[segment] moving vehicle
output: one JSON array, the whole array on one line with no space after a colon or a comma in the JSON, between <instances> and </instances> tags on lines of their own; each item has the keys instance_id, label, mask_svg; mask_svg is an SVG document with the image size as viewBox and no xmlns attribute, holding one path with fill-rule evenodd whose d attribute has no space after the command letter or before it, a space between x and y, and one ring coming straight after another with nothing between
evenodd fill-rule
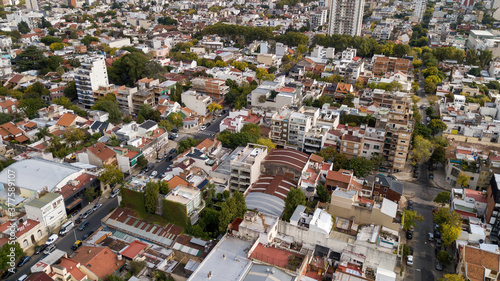
<instances>
[{"instance_id":1,"label":"moving vehicle","mask_svg":"<svg viewBox=\"0 0 500 281\"><path fill-rule=\"evenodd\" d=\"M59 237L57 234L52 234L48 239L46 242L46 245L50 245L54 243Z\"/></svg>"},{"instance_id":2,"label":"moving vehicle","mask_svg":"<svg viewBox=\"0 0 500 281\"><path fill-rule=\"evenodd\" d=\"M88 227L90 223L88 221L84 221L78 228L79 231L83 231L86 227Z\"/></svg>"},{"instance_id":3,"label":"moving vehicle","mask_svg":"<svg viewBox=\"0 0 500 281\"><path fill-rule=\"evenodd\" d=\"M67 234L70 230L74 228L74 223L73 221L69 221L65 223L61 226L61 227L59 231L59 235L63 236Z\"/></svg>"},{"instance_id":4,"label":"moving vehicle","mask_svg":"<svg viewBox=\"0 0 500 281\"><path fill-rule=\"evenodd\" d=\"M78 240L72 245L71 249L74 251L78 249L78 248L82 246L83 242L82 244L82 241Z\"/></svg>"},{"instance_id":5,"label":"moving vehicle","mask_svg":"<svg viewBox=\"0 0 500 281\"><path fill-rule=\"evenodd\" d=\"M211 125L210 121L209 123L206 123L205 125L207 128L211 126Z\"/></svg>"},{"instance_id":6,"label":"moving vehicle","mask_svg":"<svg viewBox=\"0 0 500 281\"><path fill-rule=\"evenodd\" d=\"M46 255L51 253L52 252L56 249L56 245L54 244L52 244L48 246L47 247L44 251L43 253Z\"/></svg>"},{"instance_id":7,"label":"moving vehicle","mask_svg":"<svg viewBox=\"0 0 500 281\"><path fill-rule=\"evenodd\" d=\"M202 131L206 129L207 127L204 125L200 127L201 132Z\"/></svg>"},{"instance_id":8,"label":"moving vehicle","mask_svg":"<svg viewBox=\"0 0 500 281\"><path fill-rule=\"evenodd\" d=\"M157 176L158 174L158 170L157 172L156 170L152 172L150 176L150 178L153 178Z\"/></svg>"},{"instance_id":9,"label":"moving vehicle","mask_svg":"<svg viewBox=\"0 0 500 281\"><path fill-rule=\"evenodd\" d=\"M31 260L31 256L26 256L22 258L17 265L17 267L21 267Z\"/></svg>"},{"instance_id":10,"label":"moving vehicle","mask_svg":"<svg viewBox=\"0 0 500 281\"><path fill-rule=\"evenodd\" d=\"M410 255L408 256L407 257L407 265L409 266L413 265L413 257L414 256Z\"/></svg>"}]
</instances>

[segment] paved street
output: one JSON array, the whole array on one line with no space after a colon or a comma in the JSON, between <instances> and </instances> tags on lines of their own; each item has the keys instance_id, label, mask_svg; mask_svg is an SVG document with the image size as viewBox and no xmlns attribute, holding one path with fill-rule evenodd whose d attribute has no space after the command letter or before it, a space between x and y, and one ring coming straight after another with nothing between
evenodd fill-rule
<instances>
[{"instance_id":1,"label":"paved street","mask_svg":"<svg viewBox=\"0 0 500 281\"><path fill-rule=\"evenodd\" d=\"M427 233L433 232L433 219L432 210L437 207L433 201L437 194L443 190L436 187L428 178L428 174L427 165L421 165L419 171L419 178L404 182L405 186L404 194L408 200L414 200L414 210L425 218L423 221L417 223L417 227L412 240L408 240L406 243L414 248L414 266L406 266L404 280L436 280L442 278L443 272L447 274L446 270L452 270L446 267L444 272L436 271L435 266L436 259L435 254L435 244L427 240ZM407 237L402 237L405 241Z\"/></svg>"},{"instance_id":2,"label":"paved street","mask_svg":"<svg viewBox=\"0 0 500 281\"><path fill-rule=\"evenodd\" d=\"M85 230L81 231L77 230L78 225L75 225L74 232L73 230L64 236L59 238L56 242L57 249L67 252L69 257L72 253L71 247L75 241L75 234L77 240L82 240L82 237L87 233L91 231L96 231L101 225L101 219L110 213L110 209L118 207L118 202L116 197L107 199L102 198L98 201L104 205L94 213L93 213L86 219L90 224ZM18 272L6 280L10 281L14 281L22 275L25 274L29 275L31 273L30 268L45 255L42 253L33 257L30 261L19 269L18 268ZM81 214L91 207L93 207L97 201L97 198L94 202L82 210L80 213Z\"/></svg>"}]
</instances>

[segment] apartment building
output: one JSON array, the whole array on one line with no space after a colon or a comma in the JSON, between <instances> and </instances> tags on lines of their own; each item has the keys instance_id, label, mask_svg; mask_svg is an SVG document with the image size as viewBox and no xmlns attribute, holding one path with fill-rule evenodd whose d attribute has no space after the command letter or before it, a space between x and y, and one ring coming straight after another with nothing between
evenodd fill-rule
<instances>
[{"instance_id":1,"label":"apartment building","mask_svg":"<svg viewBox=\"0 0 500 281\"><path fill-rule=\"evenodd\" d=\"M11 60L6 58L0 58L0 77L8 77L12 75L12 69Z\"/></svg>"},{"instance_id":2,"label":"apartment building","mask_svg":"<svg viewBox=\"0 0 500 281\"><path fill-rule=\"evenodd\" d=\"M200 94L194 90L188 90L190 91L183 92L181 95L182 102L191 110L195 112L197 115L204 116L208 115L210 113L208 109L208 105L212 102L212 98L209 96Z\"/></svg>"},{"instance_id":3,"label":"apartment building","mask_svg":"<svg viewBox=\"0 0 500 281\"><path fill-rule=\"evenodd\" d=\"M271 128L270 139L278 145L282 147L286 146L286 141L288 138L289 120L291 115L293 111L287 108L279 111L273 114L271 118Z\"/></svg>"},{"instance_id":4,"label":"apartment building","mask_svg":"<svg viewBox=\"0 0 500 281\"><path fill-rule=\"evenodd\" d=\"M319 8L315 10L311 12L310 11L309 17L310 27L314 29L319 27L323 25L327 22L327 16L328 10L324 8Z\"/></svg>"},{"instance_id":5,"label":"apartment building","mask_svg":"<svg viewBox=\"0 0 500 281\"><path fill-rule=\"evenodd\" d=\"M268 152L266 146L249 143L246 147L239 147L235 158L230 161L230 166L231 176L229 182L229 186L231 190L238 190L243 193L250 185L257 181L260 175L261 163L266 157Z\"/></svg>"},{"instance_id":6,"label":"apartment building","mask_svg":"<svg viewBox=\"0 0 500 281\"><path fill-rule=\"evenodd\" d=\"M224 97L229 91L229 86L225 85L225 80L211 78L199 77L191 80L193 90L211 97L213 99L219 101L223 101Z\"/></svg>"},{"instance_id":7,"label":"apartment building","mask_svg":"<svg viewBox=\"0 0 500 281\"><path fill-rule=\"evenodd\" d=\"M491 231L490 238L492 243L498 243L500 240L499 233L500 235L500 189L499 191L500 185L500 174L495 174L491 179L490 184L487 190L487 205L485 213L486 222L492 225L492 229Z\"/></svg>"},{"instance_id":8,"label":"apartment building","mask_svg":"<svg viewBox=\"0 0 500 281\"><path fill-rule=\"evenodd\" d=\"M338 34L356 36L360 36L361 34L363 16L364 8L364 0L330 0L330 11L329 16L330 16L327 35L331 35L334 34Z\"/></svg>"},{"instance_id":9,"label":"apartment building","mask_svg":"<svg viewBox=\"0 0 500 281\"><path fill-rule=\"evenodd\" d=\"M387 119L383 118L376 121L385 128L385 142L382 153L386 161L383 166L389 172L395 173L404 169L408 155L411 139L413 129L412 116L409 106L408 98L406 93L397 92L392 94L393 98L392 105L388 115Z\"/></svg>"},{"instance_id":10,"label":"apartment building","mask_svg":"<svg viewBox=\"0 0 500 281\"><path fill-rule=\"evenodd\" d=\"M123 85L121 86L116 86L113 84L104 86L100 86L93 94L94 100L98 99L103 98L109 93L113 93L115 95L118 106L123 112L127 112L129 114L133 113L134 109L132 97L138 91L137 87L130 88Z\"/></svg>"},{"instance_id":11,"label":"apartment building","mask_svg":"<svg viewBox=\"0 0 500 281\"><path fill-rule=\"evenodd\" d=\"M291 113L288 126L288 135L287 146L294 147L301 149L303 148L305 134L310 131L312 127L316 125L316 121L319 116L319 109L311 107L302 107L296 112Z\"/></svg>"},{"instance_id":12,"label":"apartment building","mask_svg":"<svg viewBox=\"0 0 500 281\"><path fill-rule=\"evenodd\" d=\"M327 129L325 128L321 128L315 127L310 130L310 131L305 133L303 137L302 147L302 151L308 153L316 153L320 151L323 147L325 143L327 134L326 136Z\"/></svg>"},{"instance_id":13,"label":"apartment building","mask_svg":"<svg viewBox=\"0 0 500 281\"><path fill-rule=\"evenodd\" d=\"M385 137L385 130L368 127L366 128L362 138L362 147L361 152L359 156L367 159L371 159L373 157L382 153L382 149L384 145Z\"/></svg>"},{"instance_id":14,"label":"apartment building","mask_svg":"<svg viewBox=\"0 0 500 281\"><path fill-rule=\"evenodd\" d=\"M373 65L372 74L377 77L383 77L386 73L391 72L396 72L400 71L405 74L409 73L412 65L410 60L405 58L388 57L381 55L374 55L373 60L372 58Z\"/></svg>"},{"instance_id":15,"label":"apartment building","mask_svg":"<svg viewBox=\"0 0 500 281\"><path fill-rule=\"evenodd\" d=\"M93 92L99 89L100 86L105 86L109 84L108 79L108 75L104 56L85 56L81 61L81 66L75 70L75 79L77 91L78 98L79 102L87 107L91 107L94 103Z\"/></svg>"},{"instance_id":16,"label":"apartment building","mask_svg":"<svg viewBox=\"0 0 500 281\"><path fill-rule=\"evenodd\" d=\"M345 155L348 159L355 158L359 156L361 152L362 142L362 138L356 135L352 132L348 132L348 133L343 135L341 139L341 143L340 152Z\"/></svg>"},{"instance_id":17,"label":"apartment building","mask_svg":"<svg viewBox=\"0 0 500 281\"><path fill-rule=\"evenodd\" d=\"M133 110L134 112L138 112L143 105L147 105L153 109L156 105L156 100L154 92L153 92L146 90L139 90L132 95L132 102Z\"/></svg>"}]
</instances>

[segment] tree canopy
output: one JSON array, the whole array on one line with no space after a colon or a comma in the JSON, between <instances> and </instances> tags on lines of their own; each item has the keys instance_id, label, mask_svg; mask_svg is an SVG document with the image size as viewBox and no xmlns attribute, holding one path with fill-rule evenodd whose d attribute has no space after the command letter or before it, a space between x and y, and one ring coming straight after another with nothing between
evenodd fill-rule
<instances>
[{"instance_id":1,"label":"tree canopy","mask_svg":"<svg viewBox=\"0 0 500 281\"><path fill-rule=\"evenodd\" d=\"M292 188L288 193L286 198L285 199L285 207L283 215L283 220L288 221L291 217L293 213L298 205L305 205L306 201L305 195L304 194L301 189L297 188Z\"/></svg>"}]
</instances>

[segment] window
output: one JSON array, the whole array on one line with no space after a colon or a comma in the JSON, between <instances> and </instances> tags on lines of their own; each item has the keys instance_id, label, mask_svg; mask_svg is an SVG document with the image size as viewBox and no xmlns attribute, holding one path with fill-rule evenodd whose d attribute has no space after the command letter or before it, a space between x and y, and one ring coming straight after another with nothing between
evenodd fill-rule
<instances>
[{"instance_id":1,"label":"window","mask_svg":"<svg viewBox=\"0 0 500 281\"><path fill-rule=\"evenodd\" d=\"M26 238L23 242L23 248L24 248L28 246L28 241Z\"/></svg>"},{"instance_id":2,"label":"window","mask_svg":"<svg viewBox=\"0 0 500 281\"><path fill-rule=\"evenodd\" d=\"M374 147L373 148L377 150L381 148L380 147L379 145L374 145Z\"/></svg>"},{"instance_id":3,"label":"window","mask_svg":"<svg viewBox=\"0 0 500 281\"><path fill-rule=\"evenodd\" d=\"M389 190L386 188L384 188L384 192L387 192Z\"/></svg>"},{"instance_id":4,"label":"window","mask_svg":"<svg viewBox=\"0 0 500 281\"><path fill-rule=\"evenodd\" d=\"M381 196L385 198L387 196L384 194Z\"/></svg>"},{"instance_id":5,"label":"window","mask_svg":"<svg viewBox=\"0 0 500 281\"><path fill-rule=\"evenodd\" d=\"M39 238L42 237L42 232L43 231L39 230L38 229L37 234Z\"/></svg>"},{"instance_id":6,"label":"window","mask_svg":"<svg viewBox=\"0 0 500 281\"><path fill-rule=\"evenodd\" d=\"M346 152L346 148L344 146L343 151Z\"/></svg>"}]
</instances>

